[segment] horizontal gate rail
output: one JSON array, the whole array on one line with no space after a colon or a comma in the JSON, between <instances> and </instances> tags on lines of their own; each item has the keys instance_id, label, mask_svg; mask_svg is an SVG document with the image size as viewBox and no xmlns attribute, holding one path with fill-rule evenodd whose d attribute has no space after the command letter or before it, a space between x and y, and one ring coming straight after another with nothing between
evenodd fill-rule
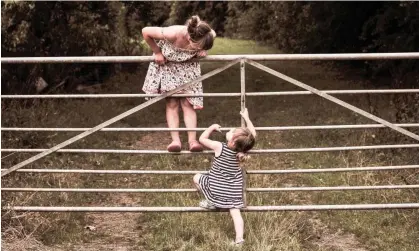
<instances>
[{"instance_id":1,"label":"horizontal gate rail","mask_svg":"<svg viewBox=\"0 0 419 251\"><path fill-rule=\"evenodd\" d=\"M41 95L1 95L0 97L6 99L15 99L38 98L46 99L49 98L135 98L156 97L161 94L53 94L45 95L39 94ZM371 90L320 90L323 92L329 94L383 94L406 93L419 93L419 89L375 89ZM275 96L298 95L313 95L313 93L309 91L282 91L280 92L248 92L243 95L248 96ZM175 94L170 97L239 97L243 94L239 93L204 93L202 94Z\"/></svg>"},{"instance_id":2,"label":"horizontal gate rail","mask_svg":"<svg viewBox=\"0 0 419 251\"><path fill-rule=\"evenodd\" d=\"M194 188L134 188L127 188L123 189L117 188L16 188L2 187L1 190L3 192L77 192L75 193L81 192L86 193L84 192L97 193L101 192L108 193L181 193L198 192L198 190ZM418 189L419 185L382 185L380 186L348 186L326 187L290 187L268 188L247 188L245 192L287 192L310 191L334 191L357 190L373 190L396 189Z\"/></svg>"},{"instance_id":3,"label":"horizontal gate rail","mask_svg":"<svg viewBox=\"0 0 419 251\"><path fill-rule=\"evenodd\" d=\"M190 175L200 173L208 173L208 171L201 170L104 170L74 169L20 169L15 172L30 173L70 173L93 174L146 174L167 175L165 174L174 175ZM268 170L246 170L247 174L277 174L300 173L317 173L340 172L365 171L388 171L397 170L414 169L418 169L419 165L400 165L398 166L384 166L362 167L333 168L302 169L290 169ZM6 169L1 169L1 171L8 170Z\"/></svg>"},{"instance_id":4,"label":"horizontal gate rail","mask_svg":"<svg viewBox=\"0 0 419 251\"><path fill-rule=\"evenodd\" d=\"M210 210L197 207L46 207L16 206L3 207L2 210L26 211L41 212L217 212L221 210ZM250 206L240 210L248 212L253 211L314 211L337 210L368 210L391 209L419 209L419 203L401 203L399 204L352 204L330 205L297 205L275 206Z\"/></svg>"},{"instance_id":5,"label":"horizontal gate rail","mask_svg":"<svg viewBox=\"0 0 419 251\"><path fill-rule=\"evenodd\" d=\"M411 148L419 148L419 144L403 144L399 145L382 145L360 146L333 147L307 148L276 149L261 149L251 150L247 153L253 154L260 153L281 153L304 152L316 152L339 151L366 150L383 149ZM175 153L173 152L169 152L166 150L140 150L118 149L59 149L54 152L67 153L115 153L138 154L169 154L173 155L184 154L212 154L215 152L210 150L206 150L202 152L197 152L183 151ZM49 149L1 149L1 152L43 152Z\"/></svg>"},{"instance_id":6,"label":"horizontal gate rail","mask_svg":"<svg viewBox=\"0 0 419 251\"><path fill-rule=\"evenodd\" d=\"M331 60L377 60L384 59L382 60L395 59L419 59L419 52L402 52L400 53L345 53L323 54L265 54L221 55L210 55L200 59L201 62L226 61L230 61L240 59L248 59L258 61L267 61L274 60L272 61L287 60ZM113 63L153 62L155 58L152 56L76 56L72 57L13 57L15 58L7 57L1 57L1 63L7 63L11 64L16 63Z\"/></svg>"},{"instance_id":7,"label":"horizontal gate rail","mask_svg":"<svg viewBox=\"0 0 419 251\"><path fill-rule=\"evenodd\" d=\"M387 126L380 124L354 124L352 125L329 125L307 126L290 126L268 127L255 127L255 130L260 131L275 131L298 130L312 130L335 129L357 129L380 128L387 128ZM155 128L132 128L126 127L112 128L108 127L104 128L98 131L107 132L154 132L179 131L203 131L207 128ZM0 129L3 131L41 131L46 132L50 131L57 132L69 132L86 131L92 128L33 128L11 127L5 127ZM400 127L419 127L419 123L405 123L401 124L393 124ZM224 127L219 130L224 131L228 131L236 127Z\"/></svg>"},{"instance_id":8,"label":"horizontal gate rail","mask_svg":"<svg viewBox=\"0 0 419 251\"><path fill-rule=\"evenodd\" d=\"M329 168L307 169L300 169L278 170L252 170L246 171L250 174L277 174L300 173L321 173L338 172L342 172L365 171L387 171L396 170L411 169L415 169L419 168L419 165L402 165L398 166L384 166L362 167L358 167L336 168Z\"/></svg>"}]
</instances>

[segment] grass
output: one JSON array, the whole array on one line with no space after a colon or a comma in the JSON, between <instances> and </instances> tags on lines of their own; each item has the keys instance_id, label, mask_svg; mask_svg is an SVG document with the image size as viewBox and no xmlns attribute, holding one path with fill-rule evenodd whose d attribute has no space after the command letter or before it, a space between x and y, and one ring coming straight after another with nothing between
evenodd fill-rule
<instances>
[{"instance_id":1,"label":"grass","mask_svg":"<svg viewBox=\"0 0 419 251\"><path fill-rule=\"evenodd\" d=\"M2 232L3 246L8 250L17 250L25 245L40 250L48 245L63 250L116 250L115 242L129 250L235 250L228 245L234 236L233 224L228 213L146 213L142 214L30 213L5 212L2 216ZM390 211L271 212L244 213L246 228L246 243L241 250L413 250L418 244L418 210L394 210ZM144 99L2 100L2 127L92 127L121 113L145 101ZM371 123L370 121L332 103L312 95L303 96L249 97L245 100L255 126L274 126ZM185 170L206 170L210 167L211 155L188 156L111 154L73 154L55 153L31 164L27 168L51 168ZM401 150L271 154L252 156L247 169L284 169L417 164L417 149ZM2 179L2 187L71 187L102 188L192 188L191 175L144 175L22 174L14 173ZM169 194L42 193L2 193L2 204L60 206L196 206L199 200L197 193ZM256 149L386 144L398 143L396 134L387 129L371 130L329 130L260 132ZM248 187L316 186L363 185L418 183L419 178L414 171L393 171L326 174L249 175ZM326 204L416 202L418 194L407 190L390 191L261 193L248 193L249 205ZM357 75L345 79L344 73L332 69L328 66L307 62L286 62L263 62L268 66L319 89L360 89L365 87ZM98 132L70 146L70 148L152 149L164 149L169 142L168 133ZM205 127L217 122L225 127L239 126L240 98L219 98L207 97L204 110L198 112L199 127ZM32 132L2 132L2 148L48 148L65 140L78 133ZM140 93L146 67L133 74L117 74L104 85L86 90L95 93ZM164 104L160 102L149 107L116 123L111 127L165 127ZM299 89L251 66L246 66L246 91L286 91ZM271 48L260 46L254 42L217 38L212 54L243 54L280 53ZM204 81L204 92L240 92L240 76L238 65ZM373 98L377 115L393 121L390 100ZM338 97L367 111L371 108L365 95L346 95ZM8 167L32 155L16 153L2 160L2 166ZM204 73L225 64L219 63L203 63L202 68ZM95 225L99 228L94 233L83 228L87 225ZM215 135L215 139L222 140L222 135ZM184 143L187 135L182 133Z\"/></svg>"}]
</instances>

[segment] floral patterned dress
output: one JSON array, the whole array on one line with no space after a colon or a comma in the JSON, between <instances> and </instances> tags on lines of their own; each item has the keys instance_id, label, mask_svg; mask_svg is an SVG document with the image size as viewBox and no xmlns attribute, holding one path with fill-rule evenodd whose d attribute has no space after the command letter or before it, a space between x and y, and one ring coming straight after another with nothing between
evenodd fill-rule
<instances>
[{"instance_id":1,"label":"floral patterned dress","mask_svg":"<svg viewBox=\"0 0 419 251\"><path fill-rule=\"evenodd\" d=\"M159 41L157 44L160 48L163 55L168 61L163 65L159 65L154 62L150 63L142 90L148 94L164 93L174 89L201 76L201 70L199 62L186 62L196 56L199 50L191 50L175 47L169 40L165 39ZM192 85L180 92L181 93L202 94L203 92L202 82L195 83L197 84ZM187 99L194 109L203 109L203 97L189 97Z\"/></svg>"}]
</instances>

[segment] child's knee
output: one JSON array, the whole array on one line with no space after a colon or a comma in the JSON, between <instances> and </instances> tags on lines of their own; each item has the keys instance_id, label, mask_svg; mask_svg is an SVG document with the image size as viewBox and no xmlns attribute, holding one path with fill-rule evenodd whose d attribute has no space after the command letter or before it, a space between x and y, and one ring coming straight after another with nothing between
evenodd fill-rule
<instances>
[{"instance_id":1,"label":"child's knee","mask_svg":"<svg viewBox=\"0 0 419 251\"><path fill-rule=\"evenodd\" d=\"M192 106L186 98L181 98L180 101L181 106L184 107L192 107Z\"/></svg>"},{"instance_id":2,"label":"child's knee","mask_svg":"<svg viewBox=\"0 0 419 251\"><path fill-rule=\"evenodd\" d=\"M233 219L235 218L239 218L241 217L241 213L240 209L237 208L233 208L229 210L231 215L233 218Z\"/></svg>"},{"instance_id":3,"label":"child's knee","mask_svg":"<svg viewBox=\"0 0 419 251\"><path fill-rule=\"evenodd\" d=\"M199 173L197 174L195 174L193 178L194 183L197 184L199 183L199 178L200 180L201 174Z\"/></svg>"},{"instance_id":4,"label":"child's knee","mask_svg":"<svg viewBox=\"0 0 419 251\"><path fill-rule=\"evenodd\" d=\"M167 108L174 109L178 108L179 106L179 100L176 98L167 98L166 100L166 104Z\"/></svg>"}]
</instances>

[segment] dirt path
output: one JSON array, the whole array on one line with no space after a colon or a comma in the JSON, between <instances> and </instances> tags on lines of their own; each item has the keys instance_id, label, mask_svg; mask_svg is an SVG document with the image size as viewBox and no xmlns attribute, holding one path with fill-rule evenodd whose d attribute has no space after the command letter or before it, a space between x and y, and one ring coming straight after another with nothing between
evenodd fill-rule
<instances>
[{"instance_id":1,"label":"dirt path","mask_svg":"<svg viewBox=\"0 0 419 251\"><path fill-rule=\"evenodd\" d=\"M140 223L142 213L86 213L87 222L91 222L84 230L91 238L87 242L80 244L74 244L62 245L52 248L51 251L60 250L77 251L81 250L92 251L128 251L145 250L145 247L141 246L143 235L146 231ZM161 140L162 133L148 133L133 143L131 148L136 149L164 149L166 142ZM117 194L111 193L107 203L114 206L133 206L138 205L139 195L138 194L134 197L124 193ZM89 230L90 225L95 230Z\"/></svg>"},{"instance_id":2,"label":"dirt path","mask_svg":"<svg viewBox=\"0 0 419 251\"><path fill-rule=\"evenodd\" d=\"M145 250L137 244L140 242L141 235L140 234L142 230L137 224L139 221L139 217L141 217L141 213L88 213L86 216L91 223L85 227L86 235L91 235L90 241L80 244L61 245L55 248L62 250L67 250L106 251L124 251ZM129 206L135 203L129 196L121 194L113 194L111 200L116 205ZM93 227L92 229L88 229L88 227Z\"/></svg>"},{"instance_id":3,"label":"dirt path","mask_svg":"<svg viewBox=\"0 0 419 251\"><path fill-rule=\"evenodd\" d=\"M326 224L316 217L311 217L309 221L313 228L317 237L317 241L312 242L321 250L347 251L368 251L361 242L358 241L354 234L344 232L341 230L336 231L332 231Z\"/></svg>"}]
</instances>

